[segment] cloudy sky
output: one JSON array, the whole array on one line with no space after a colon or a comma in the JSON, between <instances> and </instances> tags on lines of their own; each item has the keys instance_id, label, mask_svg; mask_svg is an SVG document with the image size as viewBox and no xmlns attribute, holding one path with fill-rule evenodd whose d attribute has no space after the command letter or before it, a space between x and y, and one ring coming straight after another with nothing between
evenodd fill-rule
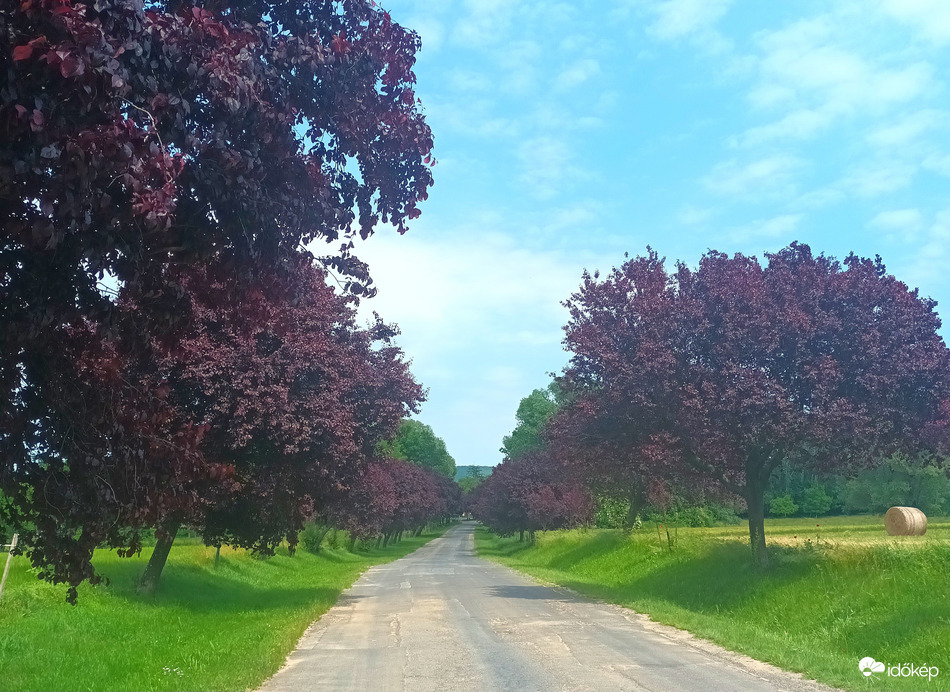
<instances>
[{"instance_id":1,"label":"cloudy sky","mask_svg":"<svg viewBox=\"0 0 950 692\"><path fill-rule=\"evenodd\" d=\"M365 305L402 326L401 343L430 394L419 419L433 426L459 464L496 464L502 436L512 429L517 402L567 363L560 341L567 314L559 304L578 286L583 268L606 270L649 245L668 258L694 263L707 248L759 255L799 239L832 256L880 254L891 272L942 304L950 305L950 7L948 0L872 0L776 3L753 0L598 0L563 3L535 0L388 0L383 3L397 21L418 31L424 41L417 68L418 90L436 139L436 184L420 218L405 237L382 231L359 249L373 271L380 295Z\"/></svg>"}]
</instances>

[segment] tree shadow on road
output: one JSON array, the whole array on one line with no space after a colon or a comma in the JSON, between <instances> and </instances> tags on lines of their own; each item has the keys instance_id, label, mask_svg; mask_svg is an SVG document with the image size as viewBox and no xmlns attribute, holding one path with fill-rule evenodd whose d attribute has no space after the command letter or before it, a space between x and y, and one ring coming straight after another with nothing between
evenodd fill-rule
<instances>
[{"instance_id":1,"label":"tree shadow on road","mask_svg":"<svg viewBox=\"0 0 950 692\"><path fill-rule=\"evenodd\" d=\"M486 594L493 597L512 599L544 600L551 601L562 601L577 600L573 597L562 593L555 589L544 586L512 585L505 584L489 587L485 590Z\"/></svg>"}]
</instances>

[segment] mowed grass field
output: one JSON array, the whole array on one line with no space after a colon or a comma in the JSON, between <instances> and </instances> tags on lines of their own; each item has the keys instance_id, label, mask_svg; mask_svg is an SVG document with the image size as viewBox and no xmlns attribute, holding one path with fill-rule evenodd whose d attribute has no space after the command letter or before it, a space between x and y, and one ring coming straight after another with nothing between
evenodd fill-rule
<instances>
[{"instance_id":1,"label":"mowed grass field","mask_svg":"<svg viewBox=\"0 0 950 692\"><path fill-rule=\"evenodd\" d=\"M679 627L731 649L841 688L853 690L950 690L950 518L930 519L925 537L887 537L881 517L825 517L818 519L767 519L767 534L773 565L765 574L752 567L746 526L675 529L676 541L670 553L665 526L658 537L656 525L648 524L630 534L613 530L586 530L539 532L533 545L495 536L482 527L475 536L479 554L539 578L644 613L659 622ZM863 676L858 669L858 660L869 656L889 666L903 664L936 666L941 673L931 680L918 677Z\"/></svg>"},{"instance_id":2,"label":"mowed grass field","mask_svg":"<svg viewBox=\"0 0 950 692\"><path fill-rule=\"evenodd\" d=\"M94 559L97 569L111 580L110 586L81 586L76 607L65 603L65 589L36 580L25 557L15 558L0 606L0 690L252 690L279 668L308 625L331 607L341 593L369 566L394 560L409 553L446 530L438 529L382 549L353 553L343 550L325 550L316 556L299 549L293 558L284 549L271 559L256 559L247 553L223 548L218 569L214 567L215 549L188 542L174 545L158 591L153 597L140 596L134 588L151 552L145 549L140 557L125 559L103 550ZM0 569L8 556L0 554Z\"/></svg>"}]
</instances>

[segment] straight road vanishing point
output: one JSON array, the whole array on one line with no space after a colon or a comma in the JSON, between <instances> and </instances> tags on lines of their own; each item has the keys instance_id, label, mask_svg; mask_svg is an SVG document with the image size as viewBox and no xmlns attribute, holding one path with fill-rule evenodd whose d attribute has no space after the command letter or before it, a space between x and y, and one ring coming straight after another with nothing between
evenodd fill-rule
<instances>
[{"instance_id":1,"label":"straight road vanishing point","mask_svg":"<svg viewBox=\"0 0 950 692\"><path fill-rule=\"evenodd\" d=\"M831 689L779 669L727 651L680 630L652 623L649 619L621 607L591 601L563 589L542 586L505 567L477 558L474 549L474 523L463 523L401 560L369 569L320 620L311 625L281 671L265 683L262 690L443 692L513 690L570 691L645 690L652 692L705 690L754 691L826 691Z\"/></svg>"}]
</instances>

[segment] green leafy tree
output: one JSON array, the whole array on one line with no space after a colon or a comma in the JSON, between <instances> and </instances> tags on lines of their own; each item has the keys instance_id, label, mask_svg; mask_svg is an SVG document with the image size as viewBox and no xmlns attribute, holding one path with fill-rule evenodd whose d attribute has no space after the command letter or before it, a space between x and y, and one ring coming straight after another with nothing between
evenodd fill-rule
<instances>
[{"instance_id":1,"label":"green leafy tree","mask_svg":"<svg viewBox=\"0 0 950 692\"><path fill-rule=\"evenodd\" d=\"M802 493L801 504L801 508L804 514L816 517L828 513L832 506L833 502L833 498L828 493L824 485L816 483L806 488Z\"/></svg>"},{"instance_id":2,"label":"green leafy tree","mask_svg":"<svg viewBox=\"0 0 950 692\"><path fill-rule=\"evenodd\" d=\"M510 435L505 436L500 451L509 459L515 459L530 451L540 449L543 445L542 434L544 427L559 407L553 384L545 389L536 389L528 396L522 399L516 413L517 425Z\"/></svg>"},{"instance_id":3,"label":"green leafy tree","mask_svg":"<svg viewBox=\"0 0 950 692\"><path fill-rule=\"evenodd\" d=\"M785 517L791 516L798 512L799 507L795 502L791 495L785 494L772 499L769 506L770 514L774 516Z\"/></svg>"},{"instance_id":4,"label":"green leafy tree","mask_svg":"<svg viewBox=\"0 0 950 692\"><path fill-rule=\"evenodd\" d=\"M853 479L846 482L844 493L844 506L846 511L857 513L882 513L892 506L901 505L917 507L928 514L942 514L950 509L950 480L940 460L926 456L911 458L901 455L894 455L875 468L863 472Z\"/></svg>"},{"instance_id":5,"label":"green leafy tree","mask_svg":"<svg viewBox=\"0 0 950 692\"><path fill-rule=\"evenodd\" d=\"M456 467L455 460L448 452L444 441L435 435L431 427L419 421L408 419L401 422L396 437L391 441L382 443L379 449L380 455L401 459L451 478L455 475Z\"/></svg>"},{"instance_id":6,"label":"green leafy tree","mask_svg":"<svg viewBox=\"0 0 950 692\"><path fill-rule=\"evenodd\" d=\"M463 493L467 495L480 485L485 479L485 477L481 475L470 475L458 481L458 484L462 490Z\"/></svg>"}]
</instances>

